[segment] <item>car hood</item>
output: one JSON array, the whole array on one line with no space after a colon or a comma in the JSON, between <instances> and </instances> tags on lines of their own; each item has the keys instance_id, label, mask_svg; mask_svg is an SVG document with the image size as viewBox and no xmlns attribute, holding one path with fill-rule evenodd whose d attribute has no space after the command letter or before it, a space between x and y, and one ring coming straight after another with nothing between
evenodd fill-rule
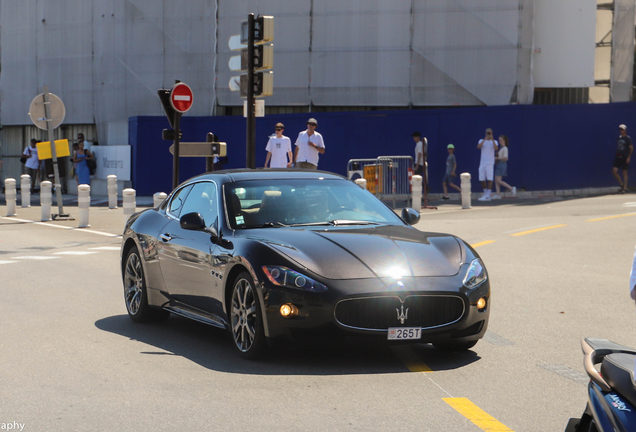
<instances>
[{"instance_id":1,"label":"car hood","mask_svg":"<svg viewBox=\"0 0 636 432\"><path fill-rule=\"evenodd\" d=\"M347 228L340 227L312 229L269 228L251 232L247 237L265 244L302 266L327 279L355 279L377 277L396 277L453 276L458 273L462 260L462 248L457 238L446 234L426 233L407 226L373 226L375 227Z\"/></svg>"}]
</instances>

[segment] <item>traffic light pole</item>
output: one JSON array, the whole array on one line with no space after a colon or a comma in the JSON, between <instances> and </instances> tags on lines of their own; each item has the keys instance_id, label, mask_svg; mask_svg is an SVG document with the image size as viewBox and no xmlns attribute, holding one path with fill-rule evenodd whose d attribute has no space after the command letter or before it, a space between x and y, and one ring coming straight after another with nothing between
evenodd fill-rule
<instances>
[{"instance_id":1,"label":"traffic light pole","mask_svg":"<svg viewBox=\"0 0 636 432\"><path fill-rule=\"evenodd\" d=\"M254 14L248 14L248 65L247 76L248 80L247 97L247 113L246 148L246 168L255 169L255 140L256 136L255 131L255 108L254 85L254 53L255 31L254 27L255 23L255 19Z\"/></svg>"},{"instance_id":2,"label":"traffic light pole","mask_svg":"<svg viewBox=\"0 0 636 432\"><path fill-rule=\"evenodd\" d=\"M179 184L179 143L180 119L182 114L175 110L174 113L173 121L175 133L173 143L174 147L173 160L173 183L172 181L173 191Z\"/></svg>"}]
</instances>

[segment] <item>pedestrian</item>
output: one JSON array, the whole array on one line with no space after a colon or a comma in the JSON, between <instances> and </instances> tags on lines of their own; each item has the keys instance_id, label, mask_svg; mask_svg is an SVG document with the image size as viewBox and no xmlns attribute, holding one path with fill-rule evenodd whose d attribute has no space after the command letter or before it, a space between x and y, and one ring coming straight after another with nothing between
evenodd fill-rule
<instances>
[{"instance_id":1,"label":"pedestrian","mask_svg":"<svg viewBox=\"0 0 636 432\"><path fill-rule=\"evenodd\" d=\"M448 195L448 185L461 193L461 188L453 183L453 177L456 177L456 158L454 154L454 148L455 148L453 144L448 144L447 148L448 154L446 161L446 169L445 174L443 178L443 186L444 194L443 199L446 200L451 199Z\"/></svg>"},{"instance_id":2,"label":"pedestrian","mask_svg":"<svg viewBox=\"0 0 636 432\"><path fill-rule=\"evenodd\" d=\"M83 184L90 185L91 181L90 174L90 170L87 163L87 159L93 159L94 157L92 153L88 150L84 148L84 141L82 138L78 143L78 150L75 152L73 162L77 164L76 170L78 179L78 185Z\"/></svg>"},{"instance_id":3,"label":"pedestrian","mask_svg":"<svg viewBox=\"0 0 636 432\"><path fill-rule=\"evenodd\" d=\"M275 126L275 134L270 137L266 146L267 155L264 167L267 168L269 163L269 168L290 168L292 163L293 158L291 146L291 141L288 137L283 135L284 127L283 123L278 122Z\"/></svg>"},{"instance_id":4,"label":"pedestrian","mask_svg":"<svg viewBox=\"0 0 636 432\"><path fill-rule=\"evenodd\" d=\"M627 129L626 125L622 124L619 127L620 134L617 140L617 149L615 158L613 164L613 174L620 186L619 193L626 193L628 182L628 170L631 157L633 150L633 146L631 138L627 133ZM623 173L623 179L622 181L618 172L620 168Z\"/></svg>"},{"instance_id":5,"label":"pedestrian","mask_svg":"<svg viewBox=\"0 0 636 432\"><path fill-rule=\"evenodd\" d=\"M479 140L477 148L481 150L481 156L479 168L479 178L484 192L483 196L478 199L480 201L491 201L491 194L493 179L493 175L495 159L495 152L498 147L497 143L493 137L493 133L491 128L487 128L484 138Z\"/></svg>"},{"instance_id":6,"label":"pedestrian","mask_svg":"<svg viewBox=\"0 0 636 432\"><path fill-rule=\"evenodd\" d=\"M509 138L505 135L500 135L499 140L499 146L500 148L496 157L495 158L496 163L494 172L495 180L496 194L492 196L492 199L501 199L500 192L500 187L502 186L510 190L513 196L516 196L516 187L511 186L502 180L507 174L507 163L509 156L508 148L509 144Z\"/></svg>"},{"instance_id":7,"label":"pedestrian","mask_svg":"<svg viewBox=\"0 0 636 432\"><path fill-rule=\"evenodd\" d=\"M426 165L427 155L427 139L424 137L422 140L422 134L418 131L412 133L412 137L415 144L414 175L420 175L422 178L422 183L423 187L428 184Z\"/></svg>"},{"instance_id":8,"label":"pedestrian","mask_svg":"<svg viewBox=\"0 0 636 432\"><path fill-rule=\"evenodd\" d=\"M79 186L77 171L77 162L74 162L76 153L79 148L79 144L77 142L72 144L73 156L74 157L70 160L73 162L72 175Z\"/></svg>"},{"instance_id":9,"label":"pedestrian","mask_svg":"<svg viewBox=\"0 0 636 432\"><path fill-rule=\"evenodd\" d=\"M293 158L294 163L296 168L317 170L319 154L325 154L325 147L322 135L316 131L318 124L316 119L310 118L307 123L307 130L299 133Z\"/></svg>"},{"instance_id":10,"label":"pedestrian","mask_svg":"<svg viewBox=\"0 0 636 432\"><path fill-rule=\"evenodd\" d=\"M30 145L25 148L23 155L27 156L28 158L25 163L25 166L27 170L27 174L31 177L31 185L30 192L33 194L36 182L39 178L40 172L40 162L38 157L37 140L32 138L30 141Z\"/></svg>"}]
</instances>

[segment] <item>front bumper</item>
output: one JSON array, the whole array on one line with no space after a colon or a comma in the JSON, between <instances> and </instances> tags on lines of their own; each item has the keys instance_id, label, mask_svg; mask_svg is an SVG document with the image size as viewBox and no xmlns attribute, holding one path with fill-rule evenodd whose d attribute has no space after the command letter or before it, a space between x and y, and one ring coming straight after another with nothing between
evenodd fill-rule
<instances>
[{"instance_id":1,"label":"front bumper","mask_svg":"<svg viewBox=\"0 0 636 432\"><path fill-rule=\"evenodd\" d=\"M338 340L348 337L387 339L388 327L422 327L422 339L410 341L416 343L439 342L464 342L477 340L483 337L487 328L490 310L490 288L488 280L472 290L463 287L460 277L442 277L438 278L415 278L395 280L346 280L329 283L329 291L320 294L262 284L268 342L273 345L288 342L299 344ZM292 318L283 318L280 313L280 306L286 303L293 303L298 309L298 315ZM482 297L486 299L486 308L478 311L477 302Z\"/></svg>"}]
</instances>

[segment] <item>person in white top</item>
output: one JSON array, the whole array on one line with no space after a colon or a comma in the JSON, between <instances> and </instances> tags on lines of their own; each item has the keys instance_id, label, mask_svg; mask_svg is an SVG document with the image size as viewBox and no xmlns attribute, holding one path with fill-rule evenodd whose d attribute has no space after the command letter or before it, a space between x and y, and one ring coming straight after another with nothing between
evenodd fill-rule
<instances>
[{"instance_id":1,"label":"person in white top","mask_svg":"<svg viewBox=\"0 0 636 432\"><path fill-rule=\"evenodd\" d=\"M493 199L501 199L500 192L500 187L502 186L509 189L512 193L513 196L516 196L516 187L511 186L502 180L503 177L507 176L507 161L509 156L508 151L508 147L509 141L507 135L500 135L499 140L500 149L495 159L496 161L494 176L495 180L496 194L491 197Z\"/></svg>"},{"instance_id":2,"label":"person in white top","mask_svg":"<svg viewBox=\"0 0 636 432\"><path fill-rule=\"evenodd\" d=\"M422 137L420 132L416 131L417 132L413 132L412 137L416 144L415 149L414 170L414 174L422 176L422 185L428 184L427 172L426 168L427 152L427 139Z\"/></svg>"},{"instance_id":3,"label":"person in white top","mask_svg":"<svg viewBox=\"0 0 636 432\"><path fill-rule=\"evenodd\" d=\"M491 194L493 179L493 173L495 161L495 152L498 148L497 142L493 139L493 133L491 128L487 128L485 137L478 142L477 149L481 149L481 156L479 170L479 179L484 190L484 195L478 199L481 201L491 201Z\"/></svg>"},{"instance_id":4,"label":"person in white top","mask_svg":"<svg viewBox=\"0 0 636 432\"><path fill-rule=\"evenodd\" d=\"M40 179L40 162L38 157L37 140L35 139L31 139L30 146L26 147L22 155L29 157L25 163L25 167L27 168L27 173L31 178L31 193L33 193L35 187L36 181Z\"/></svg>"},{"instance_id":5,"label":"person in white top","mask_svg":"<svg viewBox=\"0 0 636 432\"><path fill-rule=\"evenodd\" d=\"M297 145L294 154L294 162L296 168L317 170L319 154L325 154L325 147L322 135L316 132L317 124L317 120L313 118L310 118L307 123L307 130L300 133L295 144Z\"/></svg>"},{"instance_id":6,"label":"person in white top","mask_svg":"<svg viewBox=\"0 0 636 432\"><path fill-rule=\"evenodd\" d=\"M290 168L292 163L293 157L291 147L291 140L287 137L283 135L284 127L283 123L277 123L275 126L275 135L270 136L266 147L267 155L264 167L267 168L269 163L269 168Z\"/></svg>"}]
</instances>

